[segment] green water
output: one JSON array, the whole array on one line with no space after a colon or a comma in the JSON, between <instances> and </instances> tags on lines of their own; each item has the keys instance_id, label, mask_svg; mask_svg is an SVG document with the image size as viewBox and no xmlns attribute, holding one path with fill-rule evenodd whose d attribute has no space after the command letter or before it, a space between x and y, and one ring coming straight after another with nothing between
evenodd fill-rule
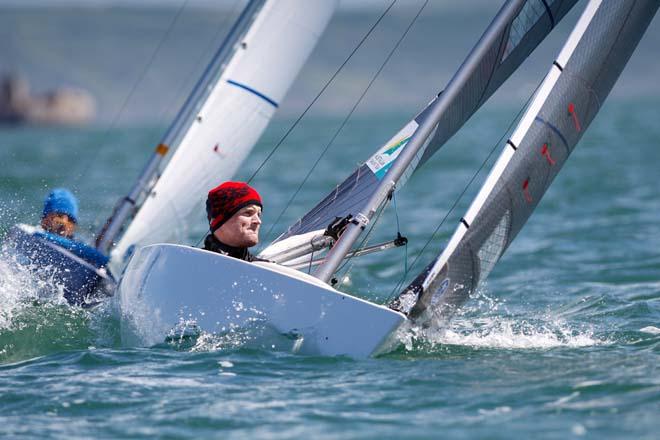
<instances>
[{"instance_id":1,"label":"green water","mask_svg":"<svg viewBox=\"0 0 660 440\"><path fill-rule=\"evenodd\" d=\"M608 100L529 221L484 284L444 332L402 335L396 350L368 360L298 356L281 350L281 336L263 331L247 331L174 342L148 348L125 346L120 337L120 319L112 300L91 311L66 307L57 286L17 269L6 255L0 256L0 437L7 438L531 438L656 439L660 430L660 172L660 94L657 86L660 32L656 18ZM2 8L0 15L0 69L24 72L38 92L63 84L87 88L96 96L100 115L93 126L84 128L0 127L0 241L12 224L38 222L44 196L52 186L70 186L81 200L81 238L89 242L142 167L231 19L225 10L186 10L165 38L176 9L86 8ZM427 8L304 187L277 224L273 224L421 2L400 2L253 182L265 200L262 242L272 239L319 200L416 113L444 85L495 12L497 2L479 2L476 6ZM383 304L396 290L397 282L409 280L442 249L503 145L496 143L548 67L585 1L576 8L503 89L396 196L397 212L387 209L371 242L394 238L398 218L409 247L365 257L353 266L342 288ZM332 23L275 119L236 179L247 179L375 20L384 3L372 9L343 12ZM494 147L496 152L452 212L447 212ZM190 225L189 243L197 243L206 231L202 222ZM431 236L445 215L448 220Z\"/></svg>"},{"instance_id":2,"label":"green water","mask_svg":"<svg viewBox=\"0 0 660 440\"><path fill-rule=\"evenodd\" d=\"M467 305L447 331L420 338L404 334L396 351L368 360L298 356L277 350L277 335L235 334L149 348L123 347L119 333L119 319L111 302L91 312L62 306L55 292L45 299L42 290L56 290L12 269L5 260L0 267L0 418L6 436L87 438L146 437L244 438L248 437L409 438L449 437L456 438L656 438L660 405L660 196L657 185L660 131L660 102L613 101L604 108L526 226L478 294ZM107 129L1 129L3 171L1 209L4 230L17 221L36 223L43 194L53 185L72 185L81 199L83 237L98 227L143 161L162 128ZM396 199L401 230L409 238L408 263L412 262L491 148L514 111L499 107L480 115L406 186ZM295 170L313 162L339 119L313 118L296 131L253 182L265 199L264 236L303 176ZM281 221L283 225L295 219L365 155L357 146L382 143L383 127L400 125L406 115L376 118L356 118L344 132ZM405 253L399 249L364 259L352 268L347 289L377 301L385 301L403 274ZM426 261L441 249L478 186L473 186L419 260ZM239 177L248 177L291 121L279 120L272 126ZM395 232L395 212L388 210L374 239L385 239ZM204 234L204 225L194 225L189 236L192 242Z\"/></svg>"}]
</instances>

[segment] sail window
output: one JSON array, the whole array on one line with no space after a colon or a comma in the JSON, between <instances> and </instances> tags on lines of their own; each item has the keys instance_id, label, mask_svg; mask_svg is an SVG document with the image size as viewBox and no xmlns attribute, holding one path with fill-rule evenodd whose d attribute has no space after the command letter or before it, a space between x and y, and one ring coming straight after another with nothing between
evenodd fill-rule
<instances>
[{"instance_id":1,"label":"sail window","mask_svg":"<svg viewBox=\"0 0 660 440\"><path fill-rule=\"evenodd\" d=\"M549 1L537 0L531 0L526 2L516 17L512 22L506 47L502 58L502 62L508 57L523 39L530 30L538 21L541 16L548 13L547 3L554 3Z\"/></svg>"},{"instance_id":2,"label":"sail window","mask_svg":"<svg viewBox=\"0 0 660 440\"><path fill-rule=\"evenodd\" d=\"M481 247L477 253L479 261L479 281L486 279L499 259L503 251L506 244L509 232L510 218L510 212L508 209L502 217L488 238Z\"/></svg>"}]
</instances>

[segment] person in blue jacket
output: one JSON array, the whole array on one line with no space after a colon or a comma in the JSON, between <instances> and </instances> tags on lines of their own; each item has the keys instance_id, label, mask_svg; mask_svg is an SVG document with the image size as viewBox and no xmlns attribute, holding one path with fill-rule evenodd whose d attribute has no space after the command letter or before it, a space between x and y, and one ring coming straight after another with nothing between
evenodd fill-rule
<instances>
[{"instance_id":1,"label":"person in blue jacket","mask_svg":"<svg viewBox=\"0 0 660 440\"><path fill-rule=\"evenodd\" d=\"M96 267L106 266L109 258L92 247L76 239L75 234L77 228L79 216L79 210L77 198L68 189L62 188L54 188L48 195L45 200L40 224L44 232L37 232L35 235L44 239L63 248Z\"/></svg>"},{"instance_id":2,"label":"person in blue jacket","mask_svg":"<svg viewBox=\"0 0 660 440\"><path fill-rule=\"evenodd\" d=\"M56 188L49 193L45 201L41 221L41 226L44 231L70 239L74 236L78 221L78 202L74 195L68 190L64 188Z\"/></svg>"},{"instance_id":3,"label":"person in blue jacket","mask_svg":"<svg viewBox=\"0 0 660 440\"><path fill-rule=\"evenodd\" d=\"M79 220L79 212L78 201L70 191L64 188L56 188L49 192L44 203L40 224L41 228L37 228L27 225L17 225L10 231L8 242L14 253L16 263L27 268L31 272L44 279L49 286L56 286L66 300L72 305L88 307L98 304L101 299L112 294L115 283L114 279L107 269L109 258L94 248L79 240L75 236Z\"/></svg>"}]
</instances>

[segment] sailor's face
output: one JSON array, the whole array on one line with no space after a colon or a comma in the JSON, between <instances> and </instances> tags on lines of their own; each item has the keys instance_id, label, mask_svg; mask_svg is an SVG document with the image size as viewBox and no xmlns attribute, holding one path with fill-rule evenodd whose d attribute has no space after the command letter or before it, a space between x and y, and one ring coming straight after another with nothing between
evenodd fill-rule
<instances>
[{"instance_id":1,"label":"sailor's face","mask_svg":"<svg viewBox=\"0 0 660 440\"><path fill-rule=\"evenodd\" d=\"M43 218L42 217L41 226L45 231L68 238L72 238L75 232L76 224L67 214L57 213L50 213Z\"/></svg>"},{"instance_id":2,"label":"sailor's face","mask_svg":"<svg viewBox=\"0 0 660 440\"><path fill-rule=\"evenodd\" d=\"M259 232L261 223L261 207L254 205L250 205L241 209L219 228L213 234L222 242L230 246L244 248L255 246L259 241Z\"/></svg>"}]
</instances>

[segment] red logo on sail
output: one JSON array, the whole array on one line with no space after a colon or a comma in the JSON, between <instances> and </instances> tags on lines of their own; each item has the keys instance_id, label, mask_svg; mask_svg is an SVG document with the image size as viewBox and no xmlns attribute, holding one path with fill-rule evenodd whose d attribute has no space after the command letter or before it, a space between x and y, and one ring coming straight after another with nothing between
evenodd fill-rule
<instances>
[{"instance_id":1,"label":"red logo on sail","mask_svg":"<svg viewBox=\"0 0 660 440\"><path fill-rule=\"evenodd\" d=\"M546 142L542 147L541 150L541 155L545 157L548 162L551 166L555 165L556 161L551 157L550 151Z\"/></svg>"},{"instance_id":2,"label":"red logo on sail","mask_svg":"<svg viewBox=\"0 0 660 440\"><path fill-rule=\"evenodd\" d=\"M532 203L533 200L529 192L529 178L523 182L522 187L524 196L527 203Z\"/></svg>"},{"instance_id":3,"label":"red logo on sail","mask_svg":"<svg viewBox=\"0 0 660 440\"><path fill-rule=\"evenodd\" d=\"M569 113L572 117L575 125L576 131L580 132L581 131L581 127L577 114L575 110L575 106L573 103L569 103L568 110Z\"/></svg>"}]
</instances>

